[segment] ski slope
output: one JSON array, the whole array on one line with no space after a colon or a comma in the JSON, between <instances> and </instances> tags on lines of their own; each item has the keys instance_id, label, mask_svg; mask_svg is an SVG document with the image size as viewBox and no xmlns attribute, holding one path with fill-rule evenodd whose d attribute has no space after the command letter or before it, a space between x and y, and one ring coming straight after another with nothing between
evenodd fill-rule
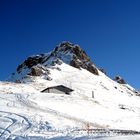
<instances>
[{"instance_id":1,"label":"ski slope","mask_svg":"<svg viewBox=\"0 0 140 140\"><path fill-rule=\"evenodd\" d=\"M113 81L101 72L99 72L99 76L97 76L84 69L77 69L67 64L63 63L60 65L55 65L55 67L48 68L50 71L51 81L46 80L44 76L33 77L29 79L24 79L24 83L0 82L0 139L5 140L35 140L33 139L42 140L46 139L55 140L63 140L74 139L85 140L89 139L110 140L121 139L125 140L134 139L140 139L140 134L139 136L140 128L140 97L135 93L135 89L128 85L122 85ZM45 93L39 92L44 89L51 86L55 86L56 85L64 85L73 89L74 90L71 95L66 95L54 93ZM94 99L93 96L93 92L94 94Z\"/></svg>"}]
</instances>

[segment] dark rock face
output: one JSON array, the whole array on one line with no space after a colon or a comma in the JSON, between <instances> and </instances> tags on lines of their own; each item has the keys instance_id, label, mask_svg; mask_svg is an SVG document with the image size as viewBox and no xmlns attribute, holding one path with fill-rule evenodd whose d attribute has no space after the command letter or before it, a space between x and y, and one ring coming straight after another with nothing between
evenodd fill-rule
<instances>
[{"instance_id":1,"label":"dark rock face","mask_svg":"<svg viewBox=\"0 0 140 140\"><path fill-rule=\"evenodd\" d=\"M18 66L17 71L19 74L20 72L21 71L23 67L28 67L29 69L34 66L41 63L43 61L44 57L43 56L45 55L42 54L40 55L39 55L32 57L27 58L27 60L25 60L22 64Z\"/></svg>"},{"instance_id":2,"label":"dark rock face","mask_svg":"<svg viewBox=\"0 0 140 140\"><path fill-rule=\"evenodd\" d=\"M70 65L76 68L83 68L96 75L99 75L98 70L94 65L93 63L87 55L85 51L84 51L77 45L75 45L69 42L65 42L61 44L60 45L59 50L63 51L64 52L68 52L68 51L72 53L73 55L71 62L70 60ZM58 48L57 49L58 51Z\"/></svg>"},{"instance_id":3,"label":"dark rock face","mask_svg":"<svg viewBox=\"0 0 140 140\"><path fill-rule=\"evenodd\" d=\"M73 54L75 54L75 55L79 60L90 61L90 59L87 55L85 51L82 50L79 46L75 46L73 49Z\"/></svg>"},{"instance_id":4,"label":"dark rock face","mask_svg":"<svg viewBox=\"0 0 140 140\"><path fill-rule=\"evenodd\" d=\"M78 62L73 60L71 60L70 65L76 68L80 69L80 65L82 65Z\"/></svg>"},{"instance_id":5,"label":"dark rock face","mask_svg":"<svg viewBox=\"0 0 140 140\"><path fill-rule=\"evenodd\" d=\"M99 75L97 68L91 64L90 64L86 66L85 64L85 69L86 69L92 73L96 75Z\"/></svg>"},{"instance_id":6,"label":"dark rock face","mask_svg":"<svg viewBox=\"0 0 140 140\"><path fill-rule=\"evenodd\" d=\"M120 76L116 76L114 79L114 81L115 81L121 84L126 84L125 80L121 77Z\"/></svg>"},{"instance_id":7,"label":"dark rock face","mask_svg":"<svg viewBox=\"0 0 140 140\"><path fill-rule=\"evenodd\" d=\"M88 64L74 60L73 59L70 63L70 65L76 68L80 68L78 69L82 68L86 69L90 72L96 75L99 75L97 68L91 63Z\"/></svg>"},{"instance_id":8,"label":"dark rock face","mask_svg":"<svg viewBox=\"0 0 140 140\"><path fill-rule=\"evenodd\" d=\"M36 67L32 67L31 70L30 74L29 72L28 75L33 76L39 76L43 75L43 70L42 69L35 66Z\"/></svg>"}]
</instances>

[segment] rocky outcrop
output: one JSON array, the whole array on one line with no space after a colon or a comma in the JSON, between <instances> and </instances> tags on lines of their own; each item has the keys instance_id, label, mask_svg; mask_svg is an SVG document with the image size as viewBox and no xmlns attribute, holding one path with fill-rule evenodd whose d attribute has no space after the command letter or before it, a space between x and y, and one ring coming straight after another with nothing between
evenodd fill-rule
<instances>
[{"instance_id":1,"label":"rocky outcrop","mask_svg":"<svg viewBox=\"0 0 140 140\"><path fill-rule=\"evenodd\" d=\"M120 84L126 84L125 80L120 76L116 76L114 79L114 81L118 82Z\"/></svg>"},{"instance_id":2,"label":"rocky outcrop","mask_svg":"<svg viewBox=\"0 0 140 140\"><path fill-rule=\"evenodd\" d=\"M87 55L86 52L81 49L80 46L72 44L73 43L68 42L64 42L60 44L59 47L56 48L54 52L55 53L59 52L63 52L63 54L66 54L64 55L71 53L72 55L71 59L69 63L72 66L76 68L83 68L96 75L99 75L98 70L96 67Z\"/></svg>"},{"instance_id":3,"label":"rocky outcrop","mask_svg":"<svg viewBox=\"0 0 140 140\"><path fill-rule=\"evenodd\" d=\"M22 64L18 66L17 71L19 74L23 68L26 67L30 69L32 67L38 64L41 64L43 60L45 55L43 54L39 54L41 55L31 56L33 57L28 57L27 60L25 60Z\"/></svg>"},{"instance_id":4,"label":"rocky outcrop","mask_svg":"<svg viewBox=\"0 0 140 140\"><path fill-rule=\"evenodd\" d=\"M32 67L31 70L30 74L29 72L28 75L33 76L39 76L43 75L43 70L37 67Z\"/></svg>"}]
</instances>

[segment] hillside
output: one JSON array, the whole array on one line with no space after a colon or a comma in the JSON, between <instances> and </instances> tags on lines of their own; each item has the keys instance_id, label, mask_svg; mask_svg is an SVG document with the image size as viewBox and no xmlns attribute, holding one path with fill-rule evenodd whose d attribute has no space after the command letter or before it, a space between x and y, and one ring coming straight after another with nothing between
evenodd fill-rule
<instances>
[{"instance_id":1,"label":"hillside","mask_svg":"<svg viewBox=\"0 0 140 140\"><path fill-rule=\"evenodd\" d=\"M17 71L9 78L7 82L0 82L0 139L21 140L48 139L53 140L66 139L98 139L119 139L125 139L135 138L139 139L140 129L140 100L139 93L132 87L126 83L119 82L122 77L116 78L116 81L112 80L98 69L85 52L80 47L69 42L63 42L51 52L43 54L31 56L18 66ZM55 93L46 93L40 91L50 87L58 86L59 85L63 85L73 90L70 95Z\"/></svg>"}]
</instances>

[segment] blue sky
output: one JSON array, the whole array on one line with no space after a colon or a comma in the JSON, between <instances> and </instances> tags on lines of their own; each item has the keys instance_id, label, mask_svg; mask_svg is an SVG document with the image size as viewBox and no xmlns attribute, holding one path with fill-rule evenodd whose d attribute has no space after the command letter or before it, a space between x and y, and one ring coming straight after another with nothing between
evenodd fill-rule
<instances>
[{"instance_id":1,"label":"blue sky","mask_svg":"<svg viewBox=\"0 0 140 140\"><path fill-rule=\"evenodd\" d=\"M118 74L122 76L129 83L136 88L140 88L140 62L139 64L140 57L139 53L140 53L140 0L0 0L0 80L6 79L10 74L16 70L18 64L19 64L27 57L31 55L50 51L58 44L62 41L66 40L80 45L87 53L98 67L103 67L111 78Z\"/></svg>"}]
</instances>

